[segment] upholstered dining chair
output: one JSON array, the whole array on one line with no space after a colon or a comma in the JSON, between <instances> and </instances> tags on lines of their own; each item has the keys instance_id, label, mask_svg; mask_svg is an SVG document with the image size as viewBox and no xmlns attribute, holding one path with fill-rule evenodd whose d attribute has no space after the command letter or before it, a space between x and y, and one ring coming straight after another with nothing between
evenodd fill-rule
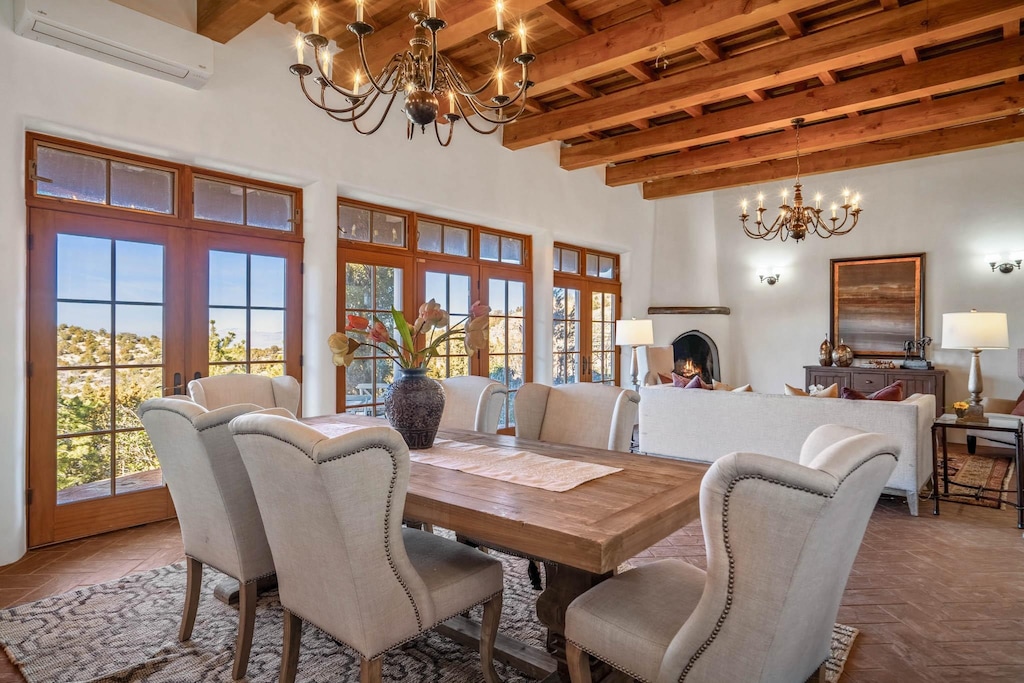
<instances>
[{"instance_id":1,"label":"upholstered dining chair","mask_svg":"<svg viewBox=\"0 0 1024 683\"><path fill-rule=\"evenodd\" d=\"M472 430L492 434L496 433L501 412L507 398L508 390L505 385L485 377L473 376L462 376L439 380L445 392L445 405L440 424L441 428Z\"/></svg>"},{"instance_id":2,"label":"upholstered dining chair","mask_svg":"<svg viewBox=\"0 0 1024 683\"><path fill-rule=\"evenodd\" d=\"M230 424L253 486L277 565L280 600L284 610L284 642L280 683L291 683L296 677L302 625L307 620L361 655L361 683L380 682L384 653L476 605L484 604L479 648L485 682L500 683L493 666L493 648L502 606L503 575L501 561L465 545L423 531L401 527L410 470L409 450L399 433L384 427L372 427L330 438L297 421L275 416L242 415Z\"/></svg>"},{"instance_id":3,"label":"upholstered dining chair","mask_svg":"<svg viewBox=\"0 0 1024 683\"><path fill-rule=\"evenodd\" d=\"M241 414L262 410L257 404L241 403L210 411L191 401L172 398L157 398L142 402L139 414L155 449L178 516L187 561L186 598L178 639L185 641L191 637L199 603L203 565L211 566L239 582L239 622L232 673L235 679L243 678L246 673L254 629L258 581L275 573L274 562L249 478L230 431L229 422Z\"/></svg>"},{"instance_id":4,"label":"upholstered dining chair","mask_svg":"<svg viewBox=\"0 0 1024 683\"><path fill-rule=\"evenodd\" d=\"M633 430L638 420L639 393L631 390L608 385L587 383L561 385L553 387L528 382L519 389L515 401L516 437L596 448L628 452L631 445Z\"/></svg>"},{"instance_id":5,"label":"upholstered dining chair","mask_svg":"<svg viewBox=\"0 0 1024 683\"><path fill-rule=\"evenodd\" d=\"M211 410L234 404L245 403L254 404L263 408L284 408L298 417L300 408L301 390L299 382L293 377L286 375L272 378L260 375L246 374L228 374L201 378L190 381L187 388L193 401Z\"/></svg>"},{"instance_id":6,"label":"upholstered dining chair","mask_svg":"<svg viewBox=\"0 0 1024 683\"><path fill-rule=\"evenodd\" d=\"M661 560L618 574L582 594L569 605L566 617L567 658L573 683L590 683L588 653L639 680L654 683L718 683L725 680L752 683L800 683L814 675L823 682L832 631L845 585L873 508L897 460L900 448L895 438L828 424L810 433L803 446L799 464L759 454L731 453L713 463L703 479L700 495L700 514L707 551L707 572L680 560Z\"/></svg>"}]
</instances>

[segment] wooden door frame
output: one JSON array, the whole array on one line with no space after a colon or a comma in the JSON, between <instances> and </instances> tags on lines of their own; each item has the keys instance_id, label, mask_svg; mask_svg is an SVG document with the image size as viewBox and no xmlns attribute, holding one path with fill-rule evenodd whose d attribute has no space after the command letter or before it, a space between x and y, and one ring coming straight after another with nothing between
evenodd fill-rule
<instances>
[{"instance_id":1,"label":"wooden door frame","mask_svg":"<svg viewBox=\"0 0 1024 683\"><path fill-rule=\"evenodd\" d=\"M579 275L555 272L552 287L578 290L580 294L580 333L579 337L580 357L580 382L593 383L592 330L591 301L594 292L611 293L616 296L616 320L621 315L622 305L621 282L613 280L600 280ZM621 359L621 347L614 346L614 366L617 374L614 386L622 386Z\"/></svg>"},{"instance_id":2,"label":"wooden door frame","mask_svg":"<svg viewBox=\"0 0 1024 683\"><path fill-rule=\"evenodd\" d=\"M469 304L482 299L482 266L475 262L469 262L464 259L439 258L416 256L416 296L417 306L426 301L426 272L440 272L446 275L464 275L470 277L470 291ZM469 362L469 374L474 376L481 374L481 369L485 367L481 351L468 356ZM436 269L431 268L436 263Z\"/></svg>"},{"instance_id":3,"label":"wooden door frame","mask_svg":"<svg viewBox=\"0 0 1024 683\"><path fill-rule=\"evenodd\" d=\"M166 334L168 330L184 326L186 294L175 297L165 285L175 277L184 281L188 234L178 228L137 222L128 217L97 217L32 207L27 218L30 247L28 262L27 359L30 370L27 386L27 427L26 460L29 495L28 504L28 546L34 547L172 517L174 509L166 486L89 500L58 505L56 485L56 383L43 381L57 376L56 326L57 322L56 238L58 234L74 234L126 241L160 243L166 250L163 351L164 387L172 387L175 364L180 368L184 361L184 338ZM91 512L87 515L81 514L86 505ZM113 348L115 332L111 330L111 344ZM38 452L46 447L46 457Z\"/></svg>"}]
</instances>

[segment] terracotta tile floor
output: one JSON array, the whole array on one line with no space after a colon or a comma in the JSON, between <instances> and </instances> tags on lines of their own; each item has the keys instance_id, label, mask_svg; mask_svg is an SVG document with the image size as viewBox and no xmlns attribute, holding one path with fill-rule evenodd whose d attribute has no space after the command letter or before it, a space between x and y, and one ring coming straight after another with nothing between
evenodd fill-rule
<instances>
[{"instance_id":1,"label":"terracotta tile floor","mask_svg":"<svg viewBox=\"0 0 1024 683\"><path fill-rule=\"evenodd\" d=\"M943 503L941 517L932 517L929 506L922 501L920 518L911 518L902 499L883 499L875 510L845 591L838 621L861 628L841 683L976 681L1024 681L1024 539L1015 526L1015 511ZM182 549L176 521L167 521L34 551L17 563L0 568L0 607L5 607L181 560ZM661 557L678 557L704 566L704 548L699 523L682 529L636 558L638 564ZM0 683L23 681L4 656L0 658Z\"/></svg>"}]
</instances>

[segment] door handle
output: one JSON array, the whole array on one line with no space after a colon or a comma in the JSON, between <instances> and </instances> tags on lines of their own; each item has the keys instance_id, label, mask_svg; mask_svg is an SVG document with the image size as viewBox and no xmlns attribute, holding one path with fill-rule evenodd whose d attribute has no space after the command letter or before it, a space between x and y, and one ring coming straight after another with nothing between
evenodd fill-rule
<instances>
[{"instance_id":1,"label":"door handle","mask_svg":"<svg viewBox=\"0 0 1024 683\"><path fill-rule=\"evenodd\" d=\"M201 373L197 371L197 372L194 373L194 375L193 379L196 380L201 379L202 377Z\"/></svg>"},{"instance_id":2,"label":"door handle","mask_svg":"<svg viewBox=\"0 0 1024 683\"><path fill-rule=\"evenodd\" d=\"M182 377L181 373L174 373L173 380L172 395L182 395Z\"/></svg>"}]
</instances>

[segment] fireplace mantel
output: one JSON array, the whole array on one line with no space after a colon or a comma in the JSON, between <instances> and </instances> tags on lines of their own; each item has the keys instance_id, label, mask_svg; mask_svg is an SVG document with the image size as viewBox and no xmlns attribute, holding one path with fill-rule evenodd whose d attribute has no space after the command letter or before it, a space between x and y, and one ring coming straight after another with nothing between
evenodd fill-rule
<instances>
[{"instance_id":1,"label":"fireplace mantel","mask_svg":"<svg viewBox=\"0 0 1024 683\"><path fill-rule=\"evenodd\" d=\"M648 308L648 315L667 314L685 315L702 314L707 314L730 315L731 311L729 307L713 306L704 307L696 306L677 306L659 307L653 306Z\"/></svg>"}]
</instances>

